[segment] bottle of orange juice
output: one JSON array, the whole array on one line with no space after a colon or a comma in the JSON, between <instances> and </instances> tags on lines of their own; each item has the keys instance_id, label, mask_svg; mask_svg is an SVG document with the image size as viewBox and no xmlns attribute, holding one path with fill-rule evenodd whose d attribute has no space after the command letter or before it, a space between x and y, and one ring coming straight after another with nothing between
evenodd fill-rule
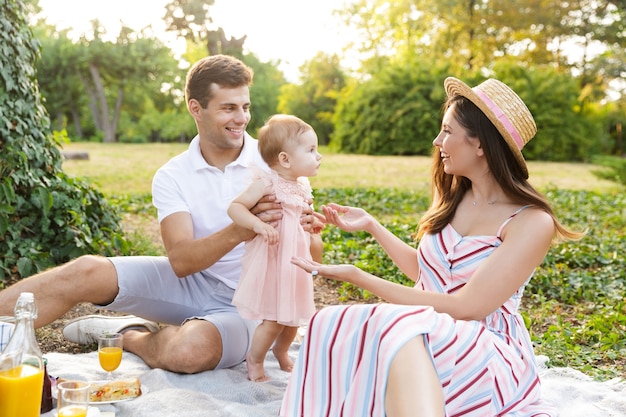
<instances>
[{"instance_id":1,"label":"bottle of orange juice","mask_svg":"<svg viewBox=\"0 0 626 417\"><path fill-rule=\"evenodd\" d=\"M15 308L15 327L8 343L0 355L0 417L36 417L40 415L44 369L42 354L35 337L34 326L34 320L37 316L37 309L33 293L20 293Z\"/></svg>"}]
</instances>

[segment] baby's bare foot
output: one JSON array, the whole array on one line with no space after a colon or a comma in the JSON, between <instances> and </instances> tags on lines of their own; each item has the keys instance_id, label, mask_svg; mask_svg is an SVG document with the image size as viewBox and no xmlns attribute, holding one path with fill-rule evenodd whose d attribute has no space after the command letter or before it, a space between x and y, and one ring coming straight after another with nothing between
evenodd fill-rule
<instances>
[{"instance_id":1,"label":"baby's bare foot","mask_svg":"<svg viewBox=\"0 0 626 417\"><path fill-rule=\"evenodd\" d=\"M281 370L288 372L291 372L293 368L293 362L290 358L287 351L283 352L279 352L273 349L273 353L277 360L279 364Z\"/></svg>"},{"instance_id":2,"label":"baby's bare foot","mask_svg":"<svg viewBox=\"0 0 626 417\"><path fill-rule=\"evenodd\" d=\"M246 357L246 364L248 372L248 379L254 382L265 382L270 380L270 378L264 374L264 366L263 361L259 362L256 362L251 359L249 353Z\"/></svg>"}]
</instances>

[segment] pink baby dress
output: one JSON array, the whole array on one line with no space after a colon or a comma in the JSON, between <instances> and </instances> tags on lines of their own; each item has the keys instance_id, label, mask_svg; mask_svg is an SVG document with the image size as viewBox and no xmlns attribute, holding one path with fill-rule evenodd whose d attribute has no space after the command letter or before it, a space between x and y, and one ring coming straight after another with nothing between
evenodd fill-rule
<instances>
[{"instance_id":1,"label":"pink baby dress","mask_svg":"<svg viewBox=\"0 0 626 417\"><path fill-rule=\"evenodd\" d=\"M281 324L289 326L299 326L307 323L315 311L313 296L313 283L311 274L292 264L291 259L295 256L311 259L309 233L304 231L300 223L300 218L304 208L308 208L313 195L310 185L303 181L291 181L283 179L274 171L260 173L261 178L266 184L268 193L275 193L277 201L281 202L283 217L276 227L279 232L279 244L269 246L260 235L246 243L244 256L242 258L242 274L233 298L233 303L244 318L251 319L276 321Z\"/></svg>"}]
</instances>

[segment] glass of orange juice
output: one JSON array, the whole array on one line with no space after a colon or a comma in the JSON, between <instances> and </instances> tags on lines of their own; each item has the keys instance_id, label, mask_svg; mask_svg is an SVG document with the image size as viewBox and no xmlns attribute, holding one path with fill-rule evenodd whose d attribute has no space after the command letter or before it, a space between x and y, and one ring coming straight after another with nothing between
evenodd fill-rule
<instances>
[{"instance_id":1,"label":"glass of orange juice","mask_svg":"<svg viewBox=\"0 0 626 417\"><path fill-rule=\"evenodd\" d=\"M57 409L58 417L86 417L87 415L89 403L89 383L82 381L65 381L57 384Z\"/></svg>"},{"instance_id":2,"label":"glass of orange juice","mask_svg":"<svg viewBox=\"0 0 626 417\"><path fill-rule=\"evenodd\" d=\"M118 368L122 360L123 344L123 335L120 333L109 333L98 336L98 356L100 365L107 373L108 379L113 379L112 372Z\"/></svg>"}]
</instances>

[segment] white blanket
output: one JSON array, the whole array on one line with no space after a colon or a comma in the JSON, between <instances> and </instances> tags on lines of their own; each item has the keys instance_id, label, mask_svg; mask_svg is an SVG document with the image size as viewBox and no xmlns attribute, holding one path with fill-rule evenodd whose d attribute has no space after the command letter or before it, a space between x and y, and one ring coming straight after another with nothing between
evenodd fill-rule
<instances>
[{"instance_id":1,"label":"white blanket","mask_svg":"<svg viewBox=\"0 0 626 417\"><path fill-rule=\"evenodd\" d=\"M115 373L116 377L139 377L145 392L138 398L129 401L97 406L103 415L112 415L113 411L116 417L167 417L172 416L195 417L268 417L277 415L289 375L280 370L272 355L268 354L266 361L266 372L273 380L265 383L254 383L247 380L246 365L242 364L230 369L205 372L193 375L182 375L158 369L151 369L135 355L125 352L121 366ZM615 380L600 383L575 370L568 368L546 368L542 365L542 396L559 407L561 417L626 417L626 382ZM100 380L106 376L99 366L96 352L78 355L55 353L49 353L45 355L48 360L48 371L50 375L69 379ZM292 359L296 357L298 345L294 344L291 350ZM42 416L55 417L54 410ZM539 358L543 364L547 358Z\"/></svg>"}]
</instances>

